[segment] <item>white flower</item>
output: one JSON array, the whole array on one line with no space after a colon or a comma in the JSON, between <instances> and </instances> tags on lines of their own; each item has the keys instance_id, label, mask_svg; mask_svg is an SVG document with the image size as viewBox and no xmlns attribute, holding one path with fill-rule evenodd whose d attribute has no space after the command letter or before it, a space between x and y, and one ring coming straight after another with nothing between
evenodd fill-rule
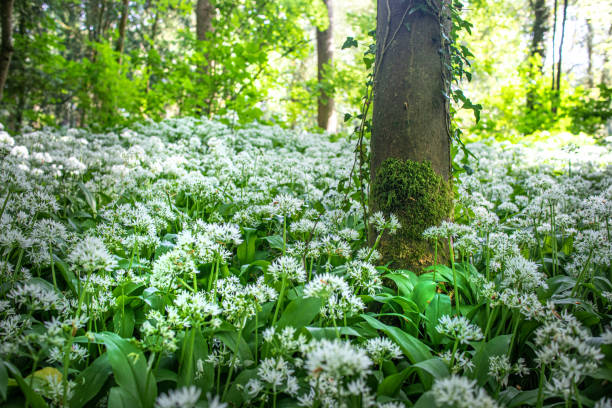
<instances>
[{"instance_id":1,"label":"white flower","mask_svg":"<svg viewBox=\"0 0 612 408\"><path fill-rule=\"evenodd\" d=\"M468 344L468 341L477 341L482 339L483 335L481 330L478 326L471 324L469 320L463 316L456 316L452 317L448 315L443 315L439 320L435 330L461 343Z\"/></svg>"},{"instance_id":2,"label":"white flower","mask_svg":"<svg viewBox=\"0 0 612 408\"><path fill-rule=\"evenodd\" d=\"M470 408L492 408L499 407L496 401L491 398L483 389L477 386L475 381L462 376L450 375L452 376L436 380L431 390L437 405L443 407Z\"/></svg>"},{"instance_id":3,"label":"white flower","mask_svg":"<svg viewBox=\"0 0 612 408\"><path fill-rule=\"evenodd\" d=\"M156 408L193 408L198 401L202 391L193 385L188 387L184 387L177 389L168 391L168 393L163 393L156 399Z\"/></svg>"},{"instance_id":4,"label":"white flower","mask_svg":"<svg viewBox=\"0 0 612 408\"><path fill-rule=\"evenodd\" d=\"M279 281L284 278L291 282L304 282L306 279L306 272L299 261L292 257L286 256L282 256L276 259L268 268L268 273L270 274L274 281Z\"/></svg>"}]
</instances>

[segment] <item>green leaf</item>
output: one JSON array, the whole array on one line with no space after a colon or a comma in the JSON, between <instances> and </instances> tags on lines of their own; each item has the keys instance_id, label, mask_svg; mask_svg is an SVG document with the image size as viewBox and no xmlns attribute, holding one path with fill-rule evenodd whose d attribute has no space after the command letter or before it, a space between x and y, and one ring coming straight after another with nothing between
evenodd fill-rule
<instances>
[{"instance_id":1,"label":"green leaf","mask_svg":"<svg viewBox=\"0 0 612 408\"><path fill-rule=\"evenodd\" d=\"M489 358L492 356L499 356L507 354L512 336L510 335L502 335L494 338L487 342L482 344L478 347L473 359L474 367L471 373L471 377L477 380L478 384L482 387L489 379Z\"/></svg>"},{"instance_id":2,"label":"green leaf","mask_svg":"<svg viewBox=\"0 0 612 408\"><path fill-rule=\"evenodd\" d=\"M42 397L32 389L29 385L23 378L19 370L15 366L8 362L4 362L4 365L11 375L15 380L26 398L27 402L34 408L47 408L48 406Z\"/></svg>"},{"instance_id":3,"label":"green leaf","mask_svg":"<svg viewBox=\"0 0 612 408\"><path fill-rule=\"evenodd\" d=\"M144 354L136 347L127 340L120 337L117 334L108 332L103 332L94 334L95 339L106 346L109 362L112 368L116 383L136 401L138 402L137 407L142 408L152 408L157 396L157 387L155 378L148 366ZM119 395L122 402L124 399L124 391L121 391Z\"/></svg>"},{"instance_id":4,"label":"green leaf","mask_svg":"<svg viewBox=\"0 0 612 408\"><path fill-rule=\"evenodd\" d=\"M420 312L424 312L430 302L434 297L436 293L437 284L435 282L427 281L422 281L417 283L413 290L412 295L412 300L416 303L418 307Z\"/></svg>"},{"instance_id":5,"label":"green leaf","mask_svg":"<svg viewBox=\"0 0 612 408\"><path fill-rule=\"evenodd\" d=\"M415 364L402 370L401 372L387 376L379 385L377 392L380 395L395 396L403 384L413 372L418 370L422 373L426 373L428 376L421 376L422 379L425 378L427 383L425 389L430 389L435 378L442 378L448 376L449 374L448 368L445 363L438 358L432 358Z\"/></svg>"},{"instance_id":6,"label":"green leaf","mask_svg":"<svg viewBox=\"0 0 612 408\"><path fill-rule=\"evenodd\" d=\"M443 361L438 358L434 358L419 362L413 365L414 368L421 370L426 373L430 375L426 383L424 383L425 389L430 389L433 383L434 379L447 377L449 375L449 371L447 365Z\"/></svg>"},{"instance_id":7,"label":"green leaf","mask_svg":"<svg viewBox=\"0 0 612 408\"><path fill-rule=\"evenodd\" d=\"M441 344L444 336L436 330L436 327L440 318L444 315L451 315L452 312L451 303L449 296L442 294L436 294L433 299L425 310L426 322L426 331L430 338L433 344Z\"/></svg>"},{"instance_id":8,"label":"green leaf","mask_svg":"<svg viewBox=\"0 0 612 408\"><path fill-rule=\"evenodd\" d=\"M76 385L74 391L72 399L70 401L70 408L82 408L88 402L98 394L112 373L112 368L108 360L108 355L105 353L99 357L76 377L75 381Z\"/></svg>"},{"instance_id":9,"label":"green leaf","mask_svg":"<svg viewBox=\"0 0 612 408\"><path fill-rule=\"evenodd\" d=\"M108 408L132 408L135 406L139 406L139 401L134 398L126 389L119 387L112 387L109 393L108 402Z\"/></svg>"},{"instance_id":10,"label":"green leaf","mask_svg":"<svg viewBox=\"0 0 612 408\"><path fill-rule=\"evenodd\" d=\"M333 339L337 338L337 333L335 327L305 327L314 339ZM338 333L341 335L345 335L359 337L364 337L351 327L343 327L338 327Z\"/></svg>"},{"instance_id":11,"label":"green leaf","mask_svg":"<svg viewBox=\"0 0 612 408\"><path fill-rule=\"evenodd\" d=\"M82 182L79 182L78 185L85 198L86 201L89 206L93 216L96 217L97 213L97 203L95 198L93 195Z\"/></svg>"},{"instance_id":12,"label":"green leaf","mask_svg":"<svg viewBox=\"0 0 612 408\"><path fill-rule=\"evenodd\" d=\"M421 395L421 396L413 406L413 408L437 408L438 406L435 401L434 394L430 391L429 391L425 393Z\"/></svg>"},{"instance_id":13,"label":"green leaf","mask_svg":"<svg viewBox=\"0 0 612 408\"><path fill-rule=\"evenodd\" d=\"M304 327L314 320L318 316L323 301L320 298L310 297L308 298L298 298L290 302L281 315L276 325L279 329L286 326L292 326L297 329Z\"/></svg>"},{"instance_id":14,"label":"green leaf","mask_svg":"<svg viewBox=\"0 0 612 408\"><path fill-rule=\"evenodd\" d=\"M341 49L345 49L353 47L358 47L358 42L354 38L349 36L350 37L347 37L341 48Z\"/></svg>"},{"instance_id":15,"label":"green leaf","mask_svg":"<svg viewBox=\"0 0 612 408\"><path fill-rule=\"evenodd\" d=\"M256 245L257 237L257 230L252 228L244 228L245 239L237 248L237 257L241 264L250 264L255 258Z\"/></svg>"},{"instance_id":16,"label":"green leaf","mask_svg":"<svg viewBox=\"0 0 612 408\"><path fill-rule=\"evenodd\" d=\"M2 400L6 400L7 396L8 380L8 373L6 368L2 359L0 359L0 395L2 398Z\"/></svg>"},{"instance_id":17,"label":"green leaf","mask_svg":"<svg viewBox=\"0 0 612 408\"><path fill-rule=\"evenodd\" d=\"M283 239L281 235L274 235L272 236L263 237L269 244L271 248L278 249L282 249L283 247Z\"/></svg>"},{"instance_id":18,"label":"green leaf","mask_svg":"<svg viewBox=\"0 0 612 408\"><path fill-rule=\"evenodd\" d=\"M55 268L59 271L64 280L67 284L71 292L76 296L78 295L79 282L77 278L66 263L60 258L54 254L53 256Z\"/></svg>"},{"instance_id":19,"label":"green leaf","mask_svg":"<svg viewBox=\"0 0 612 408\"><path fill-rule=\"evenodd\" d=\"M124 338L131 338L135 324L135 317L133 308L126 307L123 311L118 309L113 316L113 325L115 333Z\"/></svg>"},{"instance_id":20,"label":"green leaf","mask_svg":"<svg viewBox=\"0 0 612 408\"><path fill-rule=\"evenodd\" d=\"M410 297L412 293L414 286L419 282L419 278L413 272L405 270L399 270L394 273L386 274L385 277L394 281L398 288L400 294Z\"/></svg>"},{"instance_id":21,"label":"green leaf","mask_svg":"<svg viewBox=\"0 0 612 408\"><path fill-rule=\"evenodd\" d=\"M374 328L382 331L395 341L409 361L414 364L432 358L430 350L427 346L415 337L410 335L399 328L392 326L385 325L374 318L365 314L361 314L361 316L368 324Z\"/></svg>"},{"instance_id":22,"label":"green leaf","mask_svg":"<svg viewBox=\"0 0 612 408\"><path fill-rule=\"evenodd\" d=\"M208 357L208 345L200 329L194 328L186 332L182 343L179 364L179 371L177 380L178 386L185 386L194 384L201 388L203 392L208 392L211 388L213 384L214 370L213 366L209 363L205 363ZM204 363L203 366L204 370L199 378L196 379L197 361L201 359Z\"/></svg>"}]
</instances>

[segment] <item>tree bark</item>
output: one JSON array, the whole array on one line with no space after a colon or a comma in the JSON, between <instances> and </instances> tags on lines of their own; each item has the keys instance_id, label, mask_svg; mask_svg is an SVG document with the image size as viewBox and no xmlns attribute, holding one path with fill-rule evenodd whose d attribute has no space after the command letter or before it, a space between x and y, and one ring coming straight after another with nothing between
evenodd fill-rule
<instances>
[{"instance_id":1,"label":"tree bark","mask_svg":"<svg viewBox=\"0 0 612 408\"><path fill-rule=\"evenodd\" d=\"M586 21L587 32L586 36L587 58L588 56L587 65L587 86L592 89L594 85L593 70L593 38L594 36L593 27L590 19L587 18Z\"/></svg>"},{"instance_id":2,"label":"tree bark","mask_svg":"<svg viewBox=\"0 0 612 408\"><path fill-rule=\"evenodd\" d=\"M4 88L8 75L10 63L14 51L12 37L12 24L13 0L0 0L1 26L2 31L1 38L0 63L0 100L2 100Z\"/></svg>"},{"instance_id":3,"label":"tree bark","mask_svg":"<svg viewBox=\"0 0 612 408\"><path fill-rule=\"evenodd\" d=\"M118 29L119 33L118 41L116 46L116 50L119 54L119 62L121 65L121 60L124 49L125 35L127 23L129 12L129 0L122 0L122 12L120 21Z\"/></svg>"},{"instance_id":4,"label":"tree bark","mask_svg":"<svg viewBox=\"0 0 612 408\"><path fill-rule=\"evenodd\" d=\"M328 27L324 30L317 29L316 35L317 41L317 74L320 90L318 97L317 121L319 127L330 132L335 132L337 124L336 122L335 105L333 96L325 92L325 88L329 81L333 67L333 0L324 0L327 9L328 21Z\"/></svg>"},{"instance_id":5,"label":"tree bark","mask_svg":"<svg viewBox=\"0 0 612 408\"><path fill-rule=\"evenodd\" d=\"M554 0L553 13L553 25L552 48L552 59L551 66L552 64L551 74L552 78L551 83L551 90L554 91L556 82L555 79L555 66L556 62L555 57L556 35L557 24L558 4L558 0Z\"/></svg>"},{"instance_id":6,"label":"tree bark","mask_svg":"<svg viewBox=\"0 0 612 408\"><path fill-rule=\"evenodd\" d=\"M556 84L555 89L554 100L552 108L552 113L557 113L559 102L560 104L560 92L562 69L562 55L565 33L565 27L567 18L567 14L568 0L564 0L563 9L562 21L561 26L561 35L559 43L559 57L557 63Z\"/></svg>"},{"instance_id":7,"label":"tree bark","mask_svg":"<svg viewBox=\"0 0 612 408\"><path fill-rule=\"evenodd\" d=\"M421 238L423 230L448 218L452 206L449 114L448 88L449 80L447 43L443 40L441 30L445 30L449 39L450 16L442 12L442 1L412 0L407 2L378 0L377 29L377 52L375 65L370 170L371 183L370 206L371 211L395 212L403 226L396 236L383 236L380 249L385 260L394 260L398 266L419 269L433 262L431 247ZM426 172L426 166L434 172ZM375 233L369 236L375 240Z\"/></svg>"},{"instance_id":8,"label":"tree bark","mask_svg":"<svg viewBox=\"0 0 612 408\"><path fill-rule=\"evenodd\" d=\"M600 80L600 84L607 85L609 81L607 66L609 61L609 54L607 48L604 52L602 68ZM612 23L609 27L608 33L608 37L612 37Z\"/></svg>"},{"instance_id":9,"label":"tree bark","mask_svg":"<svg viewBox=\"0 0 612 408\"><path fill-rule=\"evenodd\" d=\"M206 41L206 34L213 31L212 23L212 19L214 14L214 8L209 0L198 0L196 6L196 36L197 40L202 41Z\"/></svg>"},{"instance_id":10,"label":"tree bark","mask_svg":"<svg viewBox=\"0 0 612 408\"><path fill-rule=\"evenodd\" d=\"M546 4L546 0L530 0L530 6L534 16L532 28L532 37L529 52L529 56L532 58L536 56L540 57L541 64L544 62L545 56L545 45L544 43L545 35L548 30L548 20L549 12ZM529 89L527 95L527 106L529 110L533 109L535 102L535 96L533 90ZM542 65L539 65L539 73L542 74ZM530 75L534 75L533 70L530 70Z\"/></svg>"}]
</instances>

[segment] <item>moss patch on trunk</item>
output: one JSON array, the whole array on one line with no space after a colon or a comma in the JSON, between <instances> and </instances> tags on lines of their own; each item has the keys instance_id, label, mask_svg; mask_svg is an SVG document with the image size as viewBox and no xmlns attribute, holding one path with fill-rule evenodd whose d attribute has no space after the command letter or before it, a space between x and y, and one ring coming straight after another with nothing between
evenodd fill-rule
<instances>
[{"instance_id":1,"label":"moss patch on trunk","mask_svg":"<svg viewBox=\"0 0 612 408\"><path fill-rule=\"evenodd\" d=\"M386 259L397 261L399 267L411 267L419 270L433 261L427 242L423 241L422 234L425 229L433 225L437 225L450 216L453 206L453 195L451 185L433 170L431 163L426 161L422 162L389 158L382 163L377 172L375 182L372 186L371 195L378 209L386 214L394 213L403 225L395 236L389 236L381 242L381 251Z\"/></svg>"}]
</instances>

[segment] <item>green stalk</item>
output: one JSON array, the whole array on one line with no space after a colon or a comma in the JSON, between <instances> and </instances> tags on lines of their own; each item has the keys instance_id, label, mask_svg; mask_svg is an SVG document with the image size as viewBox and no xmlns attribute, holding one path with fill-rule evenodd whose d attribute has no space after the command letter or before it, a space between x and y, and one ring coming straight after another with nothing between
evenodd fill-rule
<instances>
[{"instance_id":1,"label":"green stalk","mask_svg":"<svg viewBox=\"0 0 612 408\"><path fill-rule=\"evenodd\" d=\"M543 392L545 377L545 365L541 364L540 370L540 374L538 391L538 395L537 399L536 408L542 408L543 406L544 398Z\"/></svg>"},{"instance_id":2,"label":"green stalk","mask_svg":"<svg viewBox=\"0 0 612 408\"><path fill-rule=\"evenodd\" d=\"M454 292L455 296L455 300L456 314L459 315L461 314L460 309L460 304L459 293L457 287L457 282L455 264L454 256L454 252L452 240L452 237L449 237L449 247L453 277Z\"/></svg>"},{"instance_id":3,"label":"green stalk","mask_svg":"<svg viewBox=\"0 0 612 408\"><path fill-rule=\"evenodd\" d=\"M272 325L270 326L274 326L277 320L279 310L281 306L282 301L284 297L285 292L287 283L286 275L283 275L281 286L281 290L278 298L277 303L273 317Z\"/></svg>"},{"instance_id":4,"label":"green stalk","mask_svg":"<svg viewBox=\"0 0 612 408\"><path fill-rule=\"evenodd\" d=\"M52 274L52 278L55 289L58 289L56 278L53 255L51 245L49 247L49 251L51 266Z\"/></svg>"},{"instance_id":5,"label":"green stalk","mask_svg":"<svg viewBox=\"0 0 612 408\"><path fill-rule=\"evenodd\" d=\"M493 312L492 313L489 309L488 303L486 306L487 308L488 315L486 328L484 333L484 337L485 341L487 340L489 331L490 331L494 318L496 317L499 311L499 310L496 306L493 310Z\"/></svg>"},{"instance_id":6,"label":"green stalk","mask_svg":"<svg viewBox=\"0 0 612 408\"><path fill-rule=\"evenodd\" d=\"M590 264L590 261L592 257L593 252L592 248L589 253L589 255L585 264L578 277L575 285L571 293L571 297L574 297L581 283L583 276L587 269Z\"/></svg>"},{"instance_id":7,"label":"green stalk","mask_svg":"<svg viewBox=\"0 0 612 408\"><path fill-rule=\"evenodd\" d=\"M516 340L517 333L518 331L518 327L521 319L520 314L520 312L517 312L516 316L513 312L513 316L512 318L514 321L513 330L510 344L508 352L508 357L511 357L511 354L513 349L514 343Z\"/></svg>"},{"instance_id":8,"label":"green stalk","mask_svg":"<svg viewBox=\"0 0 612 408\"><path fill-rule=\"evenodd\" d=\"M459 341L457 338L454 343L452 353L450 365L450 368L451 372L454 366L456 352L458 347Z\"/></svg>"},{"instance_id":9,"label":"green stalk","mask_svg":"<svg viewBox=\"0 0 612 408\"><path fill-rule=\"evenodd\" d=\"M287 243L286 234L286 216L283 216L283 242L282 255L284 256L286 252L286 241Z\"/></svg>"},{"instance_id":10,"label":"green stalk","mask_svg":"<svg viewBox=\"0 0 612 408\"><path fill-rule=\"evenodd\" d=\"M379 234L377 237L373 246L365 259L366 263L370 258L374 251L378 245L384 232L384 228Z\"/></svg>"},{"instance_id":11,"label":"green stalk","mask_svg":"<svg viewBox=\"0 0 612 408\"><path fill-rule=\"evenodd\" d=\"M2 209L0 211L0 219L4 213L5 210L8 203L8 201L13 191L9 190L5 199L3 203Z\"/></svg>"}]
</instances>

